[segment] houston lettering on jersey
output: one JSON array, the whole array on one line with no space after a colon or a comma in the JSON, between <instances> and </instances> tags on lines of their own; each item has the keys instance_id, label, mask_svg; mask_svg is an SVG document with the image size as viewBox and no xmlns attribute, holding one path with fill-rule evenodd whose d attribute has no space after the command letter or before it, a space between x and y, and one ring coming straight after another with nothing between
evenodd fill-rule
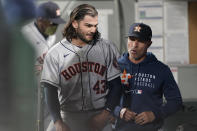
<instances>
[{"instance_id":1,"label":"houston lettering on jersey","mask_svg":"<svg viewBox=\"0 0 197 131\"><path fill-rule=\"evenodd\" d=\"M98 74L102 76L103 76L106 70L106 66L104 66L98 63L90 62L83 62L81 63L77 63L70 66L68 68L61 72L61 73L64 77L67 81L68 80L74 76L78 73L83 72L93 72Z\"/></svg>"}]
</instances>

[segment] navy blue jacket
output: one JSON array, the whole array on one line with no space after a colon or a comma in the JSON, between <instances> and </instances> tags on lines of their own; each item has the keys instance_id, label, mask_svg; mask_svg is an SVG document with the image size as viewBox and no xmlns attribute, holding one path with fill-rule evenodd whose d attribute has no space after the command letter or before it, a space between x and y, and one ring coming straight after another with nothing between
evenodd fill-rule
<instances>
[{"instance_id":1,"label":"navy blue jacket","mask_svg":"<svg viewBox=\"0 0 197 131\"><path fill-rule=\"evenodd\" d=\"M124 95L127 95L127 99L122 102L126 104L116 107L115 112L114 110L115 115L119 117L119 115L121 108L126 106L126 107L130 108L130 110L139 114L140 113L146 111L152 111L156 117L157 122L159 121L163 121L163 119L172 114L176 112L182 105L182 98L178 87L170 70L168 66L157 60L155 56L151 53L146 53L146 57L143 61L138 64L135 64L131 62L128 58L129 54L125 52L122 56L118 61L118 63L120 67L122 72L126 71L127 75L131 75L132 78L130 78L125 82L125 78L121 78L123 81ZM163 99L163 95L164 95L166 102L164 105ZM128 84L125 83L128 82Z\"/></svg>"}]
</instances>

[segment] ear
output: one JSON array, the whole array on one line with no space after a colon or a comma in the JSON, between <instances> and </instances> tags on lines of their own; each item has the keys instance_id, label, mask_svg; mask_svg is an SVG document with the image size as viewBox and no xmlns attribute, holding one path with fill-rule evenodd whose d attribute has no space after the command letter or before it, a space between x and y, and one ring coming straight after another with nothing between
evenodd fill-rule
<instances>
[{"instance_id":1,"label":"ear","mask_svg":"<svg viewBox=\"0 0 197 131\"><path fill-rule=\"evenodd\" d=\"M77 26L79 26L77 21L75 19L72 23L73 28L75 28L75 29L79 27Z\"/></svg>"}]
</instances>

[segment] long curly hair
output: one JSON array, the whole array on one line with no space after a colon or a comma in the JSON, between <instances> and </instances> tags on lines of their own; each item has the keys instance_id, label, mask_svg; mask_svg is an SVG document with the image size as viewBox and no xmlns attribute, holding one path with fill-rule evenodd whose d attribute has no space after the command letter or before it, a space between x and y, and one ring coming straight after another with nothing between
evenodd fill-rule
<instances>
[{"instance_id":1,"label":"long curly hair","mask_svg":"<svg viewBox=\"0 0 197 131\"><path fill-rule=\"evenodd\" d=\"M70 17L70 19L69 20L65 26L64 30L63 31L63 37L66 37L67 40L70 41L74 38L77 38L77 34L75 29L73 28L72 23L72 22L76 20L76 21L80 22L79 21L83 20L86 15L92 16L93 17L98 16L98 13L94 6L87 4L83 4L78 6L71 12ZM97 41L100 37L100 32L97 31L99 30L97 30L93 38L95 42L95 40Z\"/></svg>"}]
</instances>

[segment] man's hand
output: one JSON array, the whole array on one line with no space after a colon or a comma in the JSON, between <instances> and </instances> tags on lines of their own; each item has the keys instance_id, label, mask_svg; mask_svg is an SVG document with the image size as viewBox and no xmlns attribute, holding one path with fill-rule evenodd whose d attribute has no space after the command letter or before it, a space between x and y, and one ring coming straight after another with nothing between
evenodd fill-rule
<instances>
[{"instance_id":1,"label":"man's hand","mask_svg":"<svg viewBox=\"0 0 197 131\"><path fill-rule=\"evenodd\" d=\"M42 71L43 67L42 65L35 65L35 75L38 75L36 76L40 75L41 71Z\"/></svg>"},{"instance_id":2,"label":"man's hand","mask_svg":"<svg viewBox=\"0 0 197 131\"><path fill-rule=\"evenodd\" d=\"M139 114L135 117L135 123L141 125L148 123L149 123L155 120L155 116L153 112L151 111L145 111L147 112L143 112Z\"/></svg>"},{"instance_id":3,"label":"man's hand","mask_svg":"<svg viewBox=\"0 0 197 131\"><path fill-rule=\"evenodd\" d=\"M111 115L109 111L105 110L102 111L102 112L96 115L91 118L89 124L90 122L90 131L102 131L103 128L107 125L108 121L109 121L113 120L113 116Z\"/></svg>"},{"instance_id":4,"label":"man's hand","mask_svg":"<svg viewBox=\"0 0 197 131\"><path fill-rule=\"evenodd\" d=\"M71 131L69 127L61 120L57 120L54 124L56 129L56 131Z\"/></svg>"},{"instance_id":5,"label":"man's hand","mask_svg":"<svg viewBox=\"0 0 197 131\"><path fill-rule=\"evenodd\" d=\"M123 108L121 111L123 110L126 110L123 112L123 114L121 114L121 118L124 119L126 121L134 120L135 119L136 113L128 109L128 108ZM121 113L121 112L120 112Z\"/></svg>"}]
</instances>

